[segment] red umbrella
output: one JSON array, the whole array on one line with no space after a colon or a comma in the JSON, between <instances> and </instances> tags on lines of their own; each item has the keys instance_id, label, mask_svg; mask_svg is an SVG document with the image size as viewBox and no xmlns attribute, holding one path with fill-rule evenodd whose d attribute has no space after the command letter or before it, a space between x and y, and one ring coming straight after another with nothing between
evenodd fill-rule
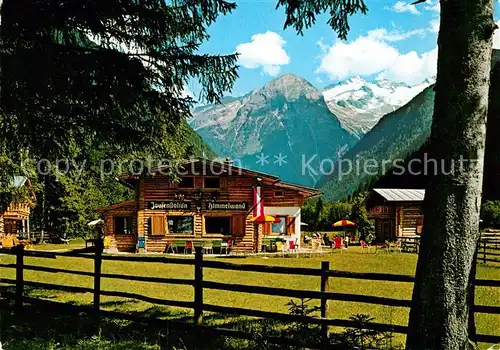
<instances>
[{"instance_id":1,"label":"red umbrella","mask_svg":"<svg viewBox=\"0 0 500 350\"><path fill-rule=\"evenodd\" d=\"M356 223L352 221L344 219L339 221L338 221L333 224L332 226L335 227L351 227L356 226Z\"/></svg>"}]
</instances>

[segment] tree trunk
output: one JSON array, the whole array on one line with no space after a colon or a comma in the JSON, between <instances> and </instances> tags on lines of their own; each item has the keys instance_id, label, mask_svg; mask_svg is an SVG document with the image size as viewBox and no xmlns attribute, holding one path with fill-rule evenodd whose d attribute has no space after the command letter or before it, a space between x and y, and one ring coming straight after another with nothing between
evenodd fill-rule
<instances>
[{"instance_id":1,"label":"tree trunk","mask_svg":"<svg viewBox=\"0 0 500 350\"><path fill-rule=\"evenodd\" d=\"M42 200L41 207L42 205L41 212L42 212L41 217L41 233L39 241L40 244L44 243L45 239L45 235L46 217L46 182L45 175L43 176L42 187Z\"/></svg>"},{"instance_id":2,"label":"tree trunk","mask_svg":"<svg viewBox=\"0 0 500 350\"><path fill-rule=\"evenodd\" d=\"M440 172L428 180L424 209L425 220L413 294L413 302L410 314L407 349L468 349L468 328L471 291L471 272L474 262L474 253L479 236L479 216L481 200L489 84L492 47L492 36L495 26L493 19L493 0L441 0L441 22L438 43L438 67L434 114L431 135L431 153L429 157L437 160ZM450 169L455 171L445 176ZM466 160L461 164L461 158Z\"/></svg>"}]
</instances>

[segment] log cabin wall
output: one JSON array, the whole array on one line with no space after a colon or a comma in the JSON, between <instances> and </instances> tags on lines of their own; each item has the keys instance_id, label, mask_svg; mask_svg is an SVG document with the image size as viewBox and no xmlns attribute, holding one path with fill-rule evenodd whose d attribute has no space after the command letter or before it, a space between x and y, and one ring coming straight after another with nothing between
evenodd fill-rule
<instances>
[{"instance_id":1,"label":"log cabin wall","mask_svg":"<svg viewBox=\"0 0 500 350\"><path fill-rule=\"evenodd\" d=\"M375 221L375 234L378 241L392 240L396 240L398 236L420 234L423 221L422 208L422 203L409 203L397 202L389 203L385 202L368 208L368 212L369 218Z\"/></svg>"},{"instance_id":2,"label":"log cabin wall","mask_svg":"<svg viewBox=\"0 0 500 350\"><path fill-rule=\"evenodd\" d=\"M145 237L145 251L164 253L170 242L176 240L203 239L232 239L234 243L233 251L248 252L258 251L261 245L264 225L255 225L248 220L252 217L253 189L256 183L256 176L229 174L218 175L206 174L202 175L186 173L181 178L181 183L172 182L168 176L163 175L137 180L136 224L138 237ZM287 215L291 211L294 216L287 219L287 233L300 235L300 225L295 225L296 218L300 222L300 209L305 195L289 188L280 188L275 180L261 182L263 200L266 208L277 214ZM208 232L207 220L219 220L229 221L229 232ZM120 214L116 209L106 211L106 232L114 232L113 217ZM183 233L170 232L176 220L187 221L189 230ZM130 241L120 247L119 240L126 238L113 233L114 246L126 249L133 247ZM184 219L176 219L176 217L188 217ZM223 207L230 204L230 208Z\"/></svg>"},{"instance_id":3,"label":"log cabin wall","mask_svg":"<svg viewBox=\"0 0 500 350\"><path fill-rule=\"evenodd\" d=\"M105 236L110 237L110 240L108 249L116 250L122 252L131 252L136 250L138 225L137 227L137 208L136 201L132 200L116 204L102 210L104 217L105 224L104 229ZM130 233L121 232L117 232L116 223L118 218L131 218L132 226Z\"/></svg>"},{"instance_id":4,"label":"log cabin wall","mask_svg":"<svg viewBox=\"0 0 500 350\"><path fill-rule=\"evenodd\" d=\"M416 205L413 203L408 204L404 203L398 206L398 231L402 236L409 235L414 235L419 234L419 226L421 226L423 221L422 209L422 205Z\"/></svg>"},{"instance_id":5,"label":"log cabin wall","mask_svg":"<svg viewBox=\"0 0 500 350\"><path fill-rule=\"evenodd\" d=\"M139 235L146 236L146 251L164 253L172 240L204 239L234 239L234 251L250 251L254 250L253 237L253 224L246 221L252 216L248 215L253 201L253 189L254 179L250 177L238 176L200 176L188 174L182 178L193 178L193 186L188 188L173 182L166 176L157 176L153 178L141 180L139 195L139 224L142 217L142 223L139 227ZM179 233L169 232L168 220L179 216L193 217L193 233ZM206 219L212 217L230 217L230 233L224 234L213 232L207 232ZM220 203L218 202L246 203L246 208L242 210L209 210L210 203ZM169 202L173 203L182 202L190 208L185 210L159 209L151 209L151 202ZM152 232L150 226L155 217L168 218L164 233ZM219 179L220 186L216 188L205 188L205 178Z\"/></svg>"},{"instance_id":6,"label":"log cabin wall","mask_svg":"<svg viewBox=\"0 0 500 350\"><path fill-rule=\"evenodd\" d=\"M0 239L4 237L5 233L4 228L4 218L2 213L0 213Z\"/></svg>"},{"instance_id":7,"label":"log cabin wall","mask_svg":"<svg viewBox=\"0 0 500 350\"><path fill-rule=\"evenodd\" d=\"M17 203L12 202L8 207L6 211L0 214L0 238L1 238L8 234L17 234L19 230L17 229L21 227L25 230L28 229L27 226L29 223L29 219L31 212L31 207L33 203L30 201L23 202Z\"/></svg>"}]
</instances>

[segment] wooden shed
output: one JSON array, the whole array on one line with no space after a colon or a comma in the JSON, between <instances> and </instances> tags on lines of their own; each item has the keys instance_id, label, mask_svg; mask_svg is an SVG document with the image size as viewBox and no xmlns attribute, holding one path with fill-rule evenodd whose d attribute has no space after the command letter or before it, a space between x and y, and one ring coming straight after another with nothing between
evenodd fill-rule
<instances>
[{"instance_id":1,"label":"wooden shed","mask_svg":"<svg viewBox=\"0 0 500 350\"><path fill-rule=\"evenodd\" d=\"M167 251L168 245L174 240L214 240L234 242L233 250L244 252L259 252L263 236L286 236L300 244L300 224L301 207L305 199L320 194L315 189L283 182L277 177L236 166L230 160L222 161L211 161L204 159L192 159L175 168L165 166L149 170L147 174L136 175L124 174L120 177L121 181L136 189L136 199L117 204L98 210L103 214L105 222L105 235L109 236L110 248L122 251L133 251L137 248L142 251L162 253ZM264 204L264 213L279 218L279 223L271 224L255 224L249 220L253 217L256 190ZM173 182L171 172L176 172L178 180Z\"/></svg>"},{"instance_id":2,"label":"wooden shed","mask_svg":"<svg viewBox=\"0 0 500 350\"><path fill-rule=\"evenodd\" d=\"M29 238L30 229L29 218L30 220L31 209L36 199L30 180L24 176L14 176L11 181L9 186L14 190L24 187L27 189L29 196L27 199L20 201L14 201L10 203L6 211L2 212L0 210L0 238L10 234L16 235L20 233L26 234Z\"/></svg>"},{"instance_id":3,"label":"wooden shed","mask_svg":"<svg viewBox=\"0 0 500 350\"><path fill-rule=\"evenodd\" d=\"M425 190L421 189L393 189L386 188L382 189L373 189L367 203L368 216L375 221L375 227L376 239L379 241L394 240L399 236L406 236L422 234L423 218L422 210L423 208L423 202L425 195Z\"/></svg>"}]
</instances>

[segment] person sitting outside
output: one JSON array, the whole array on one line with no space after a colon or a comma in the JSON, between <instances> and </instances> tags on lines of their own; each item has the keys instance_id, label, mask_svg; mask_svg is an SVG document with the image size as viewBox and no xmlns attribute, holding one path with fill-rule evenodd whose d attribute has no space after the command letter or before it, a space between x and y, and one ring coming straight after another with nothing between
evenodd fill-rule
<instances>
[{"instance_id":1,"label":"person sitting outside","mask_svg":"<svg viewBox=\"0 0 500 350\"><path fill-rule=\"evenodd\" d=\"M331 241L327 233L325 232L323 236L323 241L325 246L332 248L333 244L333 243L332 239Z\"/></svg>"}]
</instances>

